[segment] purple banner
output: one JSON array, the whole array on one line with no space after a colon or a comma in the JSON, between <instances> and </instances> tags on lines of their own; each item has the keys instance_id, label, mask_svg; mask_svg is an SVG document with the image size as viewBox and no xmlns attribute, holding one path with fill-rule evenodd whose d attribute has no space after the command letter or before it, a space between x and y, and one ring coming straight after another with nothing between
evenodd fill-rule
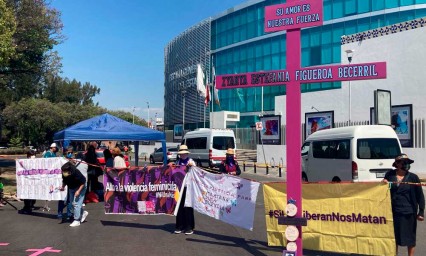
<instances>
[{"instance_id":1,"label":"purple banner","mask_svg":"<svg viewBox=\"0 0 426 256\"><path fill-rule=\"evenodd\" d=\"M138 167L125 170L108 169L104 177L105 199L105 214L139 214L143 215L162 214L168 214L172 215L176 206L179 194L185 174L185 167L165 166L150 166L142 168Z\"/></svg>"}]
</instances>

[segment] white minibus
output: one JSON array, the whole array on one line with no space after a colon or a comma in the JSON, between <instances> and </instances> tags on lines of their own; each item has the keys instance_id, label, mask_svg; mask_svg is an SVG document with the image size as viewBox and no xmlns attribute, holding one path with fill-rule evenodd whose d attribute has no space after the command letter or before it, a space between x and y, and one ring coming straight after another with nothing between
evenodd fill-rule
<instances>
[{"instance_id":1,"label":"white minibus","mask_svg":"<svg viewBox=\"0 0 426 256\"><path fill-rule=\"evenodd\" d=\"M235 136L233 130L227 129L214 129L202 128L186 133L181 144L187 145L190 152L189 156L195 161L198 166L203 166L216 167L220 165L221 161L225 159L226 154L225 153L228 148L233 148L235 151L236 147Z\"/></svg>"},{"instance_id":2,"label":"white minibus","mask_svg":"<svg viewBox=\"0 0 426 256\"><path fill-rule=\"evenodd\" d=\"M363 182L366 181L381 181L387 171L391 170L395 157L402 152L401 146L398 138L395 132L390 126L380 125L366 125L362 126L351 126L317 131L309 136L306 140L301 149L302 165L302 180L311 182L328 181L338 182L343 181Z\"/></svg>"}]
</instances>

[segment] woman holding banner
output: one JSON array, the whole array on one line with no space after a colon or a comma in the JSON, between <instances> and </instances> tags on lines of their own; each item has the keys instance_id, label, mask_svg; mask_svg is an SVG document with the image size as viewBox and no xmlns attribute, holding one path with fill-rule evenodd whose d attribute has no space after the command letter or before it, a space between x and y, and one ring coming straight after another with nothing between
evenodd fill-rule
<instances>
[{"instance_id":1,"label":"woman holding banner","mask_svg":"<svg viewBox=\"0 0 426 256\"><path fill-rule=\"evenodd\" d=\"M409 172L410 166L414 161L410 159L406 154L401 154L396 157L393 165L396 169L387 172L383 181L390 184L390 188L392 204L392 208L394 223L394 228L396 244L396 251L398 251L398 246L408 246L408 255L414 255L416 240L417 221L424 221L424 216L425 200L419 177L416 174Z\"/></svg>"},{"instance_id":2,"label":"woman holding banner","mask_svg":"<svg viewBox=\"0 0 426 256\"><path fill-rule=\"evenodd\" d=\"M187 235L192 235L195 225L194 215L194 211L192 207L185 207L184 205L186 197L186 184L184 186L176 219L176 224L174 233L179 234L183 232ZM185 166L189 167L191 166L195 166L195 162L188 156L189 153L187 145L180 145L178 152L179 158L176 163L177 166Z\"/></svg>"}]
</instances>

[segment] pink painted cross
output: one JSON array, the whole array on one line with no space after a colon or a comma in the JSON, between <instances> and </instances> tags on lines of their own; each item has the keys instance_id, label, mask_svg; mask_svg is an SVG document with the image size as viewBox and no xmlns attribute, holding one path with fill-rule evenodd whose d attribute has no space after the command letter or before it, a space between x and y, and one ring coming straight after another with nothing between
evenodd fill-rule
<instances>
[{"instance_id":1,"label":"pink painted cross","mask_svg":"<svg viewBox=\"0 0 426 256\"><path fill-rule=\"evenodd\" d=\"M286 85L286 145L287 171L286 175L287 185L287 198L295 200L298 211L295 217L302 217L301 168L301 158L300 154L301 142L301 93L300 84L305 83L315 83L331 81L342 81L376 79L386 79L386 62L365 63L354 65L344 65L322 66L307 68L301 68L301 28L315 26L323 24L323 0L287 0L287 3L265 7L265 32L273 32L287 29L287 42L286 46L287 56L287 70L281 70L240 74L221 75L216 77L216 89L244 88L258 86L267 86ZM299 225L299 236L296 241L297 255L302 255L302 231Z\"/></svg>"},{"instance_id":2,"label":"pink painted cross","mask_svg":"<svg viewBox=\"0 0 426 256\"><path fill-rule=\"evenodd\" d=\"M35 252L29 255L30 256L37 256L42 254L46 252L51 252L58 253L62 251L60 250L55 250L51 248L53 247L47 247L43 249L28 249L25 251L30 252Z\"/></svg>"}]
</instances>

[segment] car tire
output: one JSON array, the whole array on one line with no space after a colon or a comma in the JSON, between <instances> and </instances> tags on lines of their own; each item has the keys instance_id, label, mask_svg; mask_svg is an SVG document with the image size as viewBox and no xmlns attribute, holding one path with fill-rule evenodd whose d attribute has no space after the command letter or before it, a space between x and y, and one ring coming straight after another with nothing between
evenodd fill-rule
<instances>
[{"instance_id":1,"label":"car tire","mask_svg":"<svg viewBox=\"0 0 426 256\"><path fill-rule=\"evenodd\" d=\"M155 164L154 158L151 156L150 157L150 162L151 164Z\"/></svg>"}]
</instances>

